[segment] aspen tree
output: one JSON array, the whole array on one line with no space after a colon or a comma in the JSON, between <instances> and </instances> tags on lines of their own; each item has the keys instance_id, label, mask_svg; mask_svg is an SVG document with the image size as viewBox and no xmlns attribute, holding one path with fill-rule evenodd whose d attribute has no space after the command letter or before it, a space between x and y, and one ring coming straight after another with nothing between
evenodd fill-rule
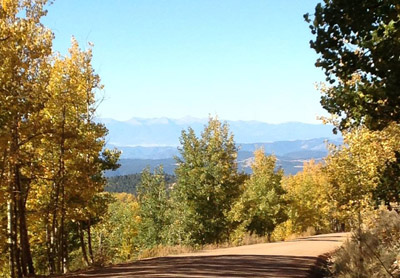
<instances>
[{"instance_id":1,"label":"aspen tree","mask_svg":"<svg viewBox=\"0 0 400 278\"><path fill-rule=\"evenodd\" d=\"M30 150L28 145L34 140L43 135L43 129L37 128L37 122L31 120L39 114L48 96L45 92L46 81L48 77L48 58L51 53L52 33L40 23L41 17L45 14L44 7L46 0L30 1L2 0L0 4L0 112L1 132L0 152L2 156L1 186L5 191L7 198L7 204L9 259L10 277L21 277L30 274L34 274L34 270L28 233L25 204L28 198L30 186L30 177L25 176L22 169L29 164Z\"/></svg>"}]
</instances>

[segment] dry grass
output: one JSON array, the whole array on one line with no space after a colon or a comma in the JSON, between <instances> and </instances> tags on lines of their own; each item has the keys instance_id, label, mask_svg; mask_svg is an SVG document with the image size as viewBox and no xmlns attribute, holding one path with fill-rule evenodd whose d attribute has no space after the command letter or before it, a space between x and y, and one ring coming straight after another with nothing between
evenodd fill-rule
<instances>
[{"instance_id":1,"label":"dry grass","mask_svg":"<svg viewBox=\"0 0 400 278\"><path fill-rule=\"evenodd\" d=\"M183 245L169 246L160 245L156 247L149 249L143 250L138 256L138 260L142 259L158 257L164 257L170 255L176 255L188 253L193 253L201 251L209 250L213 250L221 248L227 248L248 245L264 243L268 243L269 242L267 237L262 237L255 235L246 234L240 241L235 243L231 242L225 242L217 244L208 244L201 246L187 246ZM304 232L300 234L293 234L286 238L285 241L293 240L299 238L305 237L312 236L316 234L315 229L311 227Z\"/></svg>"},{"instance_id":2,"label":"dry grass","mask_svg":"<svg viewBox=\"0 0 400 278\"><path fill-rule=\"evenodd\" d=\"M334 278L352 278L363 277L374 278L391 277L396 278L400 277L400 267L398 262L400 261L400 215L394 210L389 211L386 207L382 206L378 210L367 212L365 214L359 230L357 228L353 233L351 239L344 244L334 255L329 268Z\"/></svg>"},{"instance_id":3,"label":"dry grass","mask_svg":"<svg viewBox=\"0 0 400 278\"><path fill-rule=\"evenodd\" d=\"M313 227L309 227L305 232L294 234L292 234L286 237L285 240L286 241L294 240L294 239L307 237L316 235L316 232L314 228Z\"/></svg>"},{"instance_id":4,"label":"dry grass","mask_svg":"<svg viewBox=\"0 0 400 278\"><path fill-rule=\"evenodd\" d=\"M246 234L241 241L240 244L233 245L236 246L249 245L256 244L265 243L269 242L268 238L266 236L262 237L255 235Z\"/></svg>"},{"instance_id":5,"label":"dry grass","mask_svg":"<svg viewBox=\"0 0 400 278\"><path fill-rule=\"evenodd\" d=\"M152 258L157 257L164 257L170 255L177 255L185 253L190 253L198 250L200 250L193 247L187 246L178 245L174 246L167 246L159 245L159 246L149 249L144 250L138 255L138 259Z\"/></svg>"},{"instance_id":6,"label":"dry grass","mask_svg":"<svg viewBox=\"0 0 400 278\"><path fill-rule=\"evenodd\" d=\"M251 235L247 234L241 241L240 244L234 244L230 242L226 242L218 244L209 244L201 246L194 246L196 247L180 245L172 246L166 246L160 245L156 247L149 249L144 250L138 255L138 259L152 258L157 257L164 257L170 255L177 255L187 253L193 253L206 250L213 250L221 248L226 248L247 245L263 243L269 242L268 241L267 237L260 237L255 235Z\"/></svg>"}]
</instances>

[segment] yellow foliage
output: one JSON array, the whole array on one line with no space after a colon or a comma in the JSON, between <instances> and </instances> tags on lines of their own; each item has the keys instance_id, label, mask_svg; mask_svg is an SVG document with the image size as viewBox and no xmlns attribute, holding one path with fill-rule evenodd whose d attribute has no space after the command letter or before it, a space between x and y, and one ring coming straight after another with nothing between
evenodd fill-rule
<instances>
[{"instance_id":1,"label":"yellow foliage","mask_svg":"<svg viewBox=\"0 0 400 278\"><path fill-rule=\"evenodd\" d=\"M12 0L1 0L1 3L0 8L2 8L5 12L7 15L11 16L16 14L17 12L18 6L18 2L20 1Z\"/></svg>"},{"instance_id":2,"label":"yellow foliage","mask_svg":"<svg viewBox=\"0 0 400 278\"><path fill-rule=\"evenodd\" d=\"M332 201L329 195L329 182L327 176L321 163L316 164L313 160L304 164L303 171L293 176L288 176L283 179L282 186L286 192L285 197L288 203L287 208L287 212L289 220L280 226L279 236L285 238L292 233L298 234L306 231L308 228L313 227L320 232L329 230L331 220L330 216L333 210L332 205Z\"/></svg>"},{"instance_id":3,"label":"yellow foliage","mask_svg":"<svg viewBox=\"0 0 400 278\"><path fill-rule=\"evenodd\" d=\"M124 203L136 203L137 205L137 201L135 195L127 193L121 192L123 193L113 193L113 196L120 201Z\"/></svg>"},{"instance_id":4,"label":"yellow foliage","mask_svg":"<svg viewBox=\"0 0 400 278\"><path fill-rule=\"evenodd\" d=\"M326 161L326 170L331 188L328 190L335 201L338 213L342 215L342 220L350 219L355 211L373 206L372 193L380 181L381 173L388 163L396 161L395 151L400 151L400 127L394 123L381 131L372 131L365 128L360 128L344 134L344 145L340 147L331 147L331 152Z\"/></svg>"},{"instance_id":5,"label":"yellow foliage","mask_svg":"<svg viewBox=\"0 0 400 278\"><path fill-rule=\"evenodd\" d=\"M135 198L132 194L122 193L114 193L113 195L115 198L113 203L111 203L106 214L102 219L93 229L93 243L97 259L105 263L109 262L114 263L126 262L124 261L135 259L139 252L138 233L138 224L140 223L139 210L139 205Z\"/></svg>"},{"instance_id":6,"label":"yellow foliage","mask_svg":"<svg viewBox=\"0 0 400 278\"><path fill-rule=\"evenodd\" d=\"M76 232L76 223L84 222L89 224L96 221L107 210L108 196L100 194L103 190L105 179L101 172L106 169L102 154L105 143L104 138L106 131L105 127L93 121L96 107L95 92L102 88L99 77L91 66L92 50L82 51L74 38L67 58L52 52L53 33L40 22L42 16L46 14L45 7L47 0L0 0L0 86L2 90L0 97L0 154L0 168L0 218L14 220L15 239L13 248L27 256L26 262L30 260L30 248L33 252L37 271L47 271L52 262L45 262L50 256L59 259L61 242L71 238L66 234ZM13 209L18 214L13 218L5 215L3 204L9 201ZM0 241L4 243L5 225L0 222ZM29 237L30 247L26 241L16 239ZM3 263L0 257L0 269ZM70 243L64 242L64 247ZM22 261L16 257L15 261Z\"/></svg>"},{"instance_id":7,"label":"yellow foliage","mask_svg":"<svg viewBox=\"0 0 400 278\"><path fill-rule=\"evenodd\" d=\"M271 237L272 241L281 241L285 240L291 236L291 235L295 234L296 230L291 219L288 219L288 220L278 225L274 230Z\"/></svg>"}]
</instances>

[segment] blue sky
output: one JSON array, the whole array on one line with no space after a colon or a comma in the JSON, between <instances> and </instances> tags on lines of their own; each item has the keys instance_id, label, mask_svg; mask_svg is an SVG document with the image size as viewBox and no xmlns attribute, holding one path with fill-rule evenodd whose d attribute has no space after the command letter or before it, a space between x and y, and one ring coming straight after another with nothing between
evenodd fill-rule
<instances>
[{"instance_id":1,"label":"blue sky","mask_svg":"<svg viewBox=\"0 0 400 278\"><path fill-rule=\"evenodd\" d=\"M230 120L257 120L272 123L295 121L319 123L315 118L319 115L326 115L319 103L320 95L313 84L324 79L322 71L313 66L317 56L309 46L309 41L312 37L302 15L313 10L318 1L309 0L93 0L57 0L48 9L49 13L42 21L55 33L54 49L66 55L73 34L85 49L88 42L94 43L94 66L104 85L103 100L98 110L99 116L121 120L126 120L135 117L162 117L179 118L189 116L204 118L211 114Z\"/></svg>"}]
</instances>

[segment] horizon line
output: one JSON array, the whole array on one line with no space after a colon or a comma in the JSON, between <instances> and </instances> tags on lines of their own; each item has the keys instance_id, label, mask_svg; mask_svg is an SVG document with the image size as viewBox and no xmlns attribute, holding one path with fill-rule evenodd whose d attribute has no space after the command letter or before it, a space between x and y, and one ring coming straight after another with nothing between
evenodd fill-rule
<instances>
[{"instance_id":1,"label":"horizon line","mask_svg":"<svg viewBox=\"0 0 400 278\"><path fill-rule=\"evenodd\" d=\"M100 117L95 117L96 119L103 120L111 120L119 122L126 122L124 123L134 120L163 120L163 119L167 120L178 121L185 121L185 120L189 122L190 120L202 122L207 122L208 118L195 117L191 116L186 116L178 118L164 116L156 117L138 117L134 116L128 119L124 120L117 119L110 117L104 117L98 116ZM322 119L320 123L315 123L296 121L295 120L291 121L273 123L262 120L235 120L225 119L221 118L220 121L225 122L254 122L267 124L272 125L276 125L287 124L296 123L312 125L322 125L333 126L333 124L329 123L324 123L323 124Z\"/></svg>"}]
</instances>

